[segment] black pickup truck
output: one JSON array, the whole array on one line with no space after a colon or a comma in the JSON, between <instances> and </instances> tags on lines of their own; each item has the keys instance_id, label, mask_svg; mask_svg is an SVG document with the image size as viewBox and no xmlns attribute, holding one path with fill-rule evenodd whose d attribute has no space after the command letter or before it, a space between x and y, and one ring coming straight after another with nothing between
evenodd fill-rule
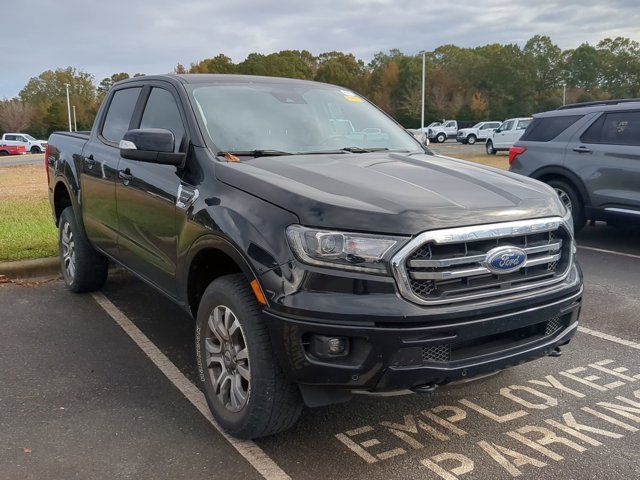
<instances>
[{"instance_id":1,"label":"black pickup truck","mask_svg":"<svg viewBox=\"0 0 640 480\"><path fill-rule=\"evenodd\" d=\"M452 381L487 374L546 355L557 356L576 331L582 295L582 274L576 262L571 215L549 186L522 176L433 154L384 113L353 91L325 84L289 79L227 75L166 75L141 77L116 83L102 104L90 133L53 133L45 154L51 204L59 234L59 250L64 280L74 293L99 289L106 281L108 262L116 262L176 302L195 318L196 359L206 397L215 419L230 433L243 439L280 432L296 423L303 405L320 406L347 400L356 391L375 393L402 390L425 393Z\"/></svg>"}]
</instances>

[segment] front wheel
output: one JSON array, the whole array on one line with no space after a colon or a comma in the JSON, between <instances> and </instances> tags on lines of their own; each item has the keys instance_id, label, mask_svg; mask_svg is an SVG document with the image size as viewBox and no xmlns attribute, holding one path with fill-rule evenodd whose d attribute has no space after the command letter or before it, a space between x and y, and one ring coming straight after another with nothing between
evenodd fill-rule
<instances>
[{"instance_id":1,"label":"front wheel","mask_svg":"<svg viewBox=\"0 0 640 480\"><path fill-rule=\"evenodd\" d=\"M486 153L489 155L495 155L496 153L496 151L491 140L488 140L486 144Z\"/></svg>"},{"instance_id":2,"label":"front wheel","mask_svg":"<svg viewBox=\"0 0 640 480\"><path fill-rule=\"evenodd\" d=\"M565 181L558 179L552 179L547 182L554 189L560 200L569 211L571 211L574 225L574 230L576 233L582 229L586 223L586 220L584 208L581 198L574 187Z\"/></svg>"},{"instance_id":3,"label":"front wheel","mask_svg":"<svg viewBox=\"0 0 640 480\"><path fill-rule=\"evenodd\" d=\"M467 138L467 143L471 145L475 144L477 140L476 136L474 135L469 135Z\"/></svg>"},{"instance_id":4,"label":"front wheel","mask_svg":"<svg viewBox=\"0 0 640 480\"><path fill-rule=\"evenodd\" d=\"M108 272L108 260L91 246L84 232L80 229L72 207L66 207L61 215L59 222L59 253L62 274L65 282L70 290L77 293L94 291L100 289L105 283Z\"/></svg>"},{"instance_id":5,"label":"front wheel","mask_svg":"<svg viewBox=\"0 0 640 480\"><path fill-rule=\"evenodd\" d=\"M33 154L37 154L41 153L40 147L34 146L32 148L31 146L30 152Z\"/></svg>"},{"instance_id":6,"label":"front wheel","mask_svg":"<svg viewBox=\"0 0 640 480\"><path fill-rule=\"evenodd\" d=\"M445 142L447 137L446 136L444 133L441 133L436 136L436 141L439 143L443 143Z\"/></svg>"},{"instance_id":7,"label":"front wheel","mask_svg":"<svg viewBox=\"0 0 640 480\"><path fill-rule=\"evenodd\" d=\"M303 403L297 386L287 380L275 358L267 329L259 307L246 279L241 273L221 277L213 281L204 292L198 309L195 335L198 368L208 405L214 417L226 432L238 438L251 439L282 432L295 424L301 413Z\"/></svg>"}]
</instances>

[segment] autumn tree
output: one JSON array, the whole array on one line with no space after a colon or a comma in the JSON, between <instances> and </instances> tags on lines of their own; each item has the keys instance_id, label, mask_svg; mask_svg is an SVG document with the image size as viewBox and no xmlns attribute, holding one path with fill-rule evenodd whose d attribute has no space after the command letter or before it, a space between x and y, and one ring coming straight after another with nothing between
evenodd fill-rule
<instances>
[{"instance_id":1,"label":"autumn tree","mask_svg":"<svg viewBox=\"0 0 640 480\"><path fill-rule=\"evenodd\" d=\"M9 100L0 101L0 129L3 132L23 132L30 126L35 114L35 108L30 104L21 101L17 99L13 99Z\"/></svg>"},{"instance_id":2,"label":"autumn tree","mask_svg":"<svg viewBox=\"0 0 640 480\"><path fill-rule=\"evenodd\" d=\"M32 77L27 84L19 93L20 100L33 106L36 112L34 121L29 131L39 136L45 136L54 130L67 125L66 118L66 83L69 87L71 105L75 105L78 126L80 130L90 128L92 124L98 107L96 89L93 76L85 72L80 71L70 67L53 70L47 70L36 77Z\"/></svg>"}]
</instances>

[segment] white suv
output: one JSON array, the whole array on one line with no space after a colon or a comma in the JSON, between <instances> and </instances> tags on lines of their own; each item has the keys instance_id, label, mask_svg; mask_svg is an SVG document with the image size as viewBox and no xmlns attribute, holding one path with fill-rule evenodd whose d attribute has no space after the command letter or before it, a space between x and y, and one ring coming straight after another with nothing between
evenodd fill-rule
<instances>
[{"instance_id":1,"label":"white suv","mask_svg":"<svg viewBox=\"0 0 640 480\"><path fill-rule=\"evenodd\" d=\"M487 154L492 155L499 151L508 151L513 144L518 141L531 121L533 117L519 117L505 120L498 128L489 135L486 144L486 150Z\"/></svg>"},{"instance_id":2,"label":"white suv","mask_svg":"<svg viewBox=\"0 0 640 480\"><path fill-rule=\"evenodd\" d=\"M2 137L2 143L6 145L24 146L27 153L44 153L47 144L47 140L38 140L30 135L21 133L5 133Z\"/></svg>"}]
</instances>

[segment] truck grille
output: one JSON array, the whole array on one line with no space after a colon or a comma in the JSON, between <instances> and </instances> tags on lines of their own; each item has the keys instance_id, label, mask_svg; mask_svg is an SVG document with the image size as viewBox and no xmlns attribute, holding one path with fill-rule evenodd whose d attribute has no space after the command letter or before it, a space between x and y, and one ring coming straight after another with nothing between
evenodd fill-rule
<instances>
[{"instance_id":1,"label":"truck grille","mask_svg":"<svg viewBox=\"0 0 640 480\"><path fill-rule=\"evenodd\" d=\"M442 304L479 299L547 286L562 280L567 276L570 267L573 246L571 234L559 218L516 222L427 232L417 237L400 251L394 258L392 263L401 293L408 299L420 304ZM487 254L493 249L502 246L516 247L526 252L526 261L520 269L509 273L493 273L486 265Z\"/></svg>"}]
</instances>

